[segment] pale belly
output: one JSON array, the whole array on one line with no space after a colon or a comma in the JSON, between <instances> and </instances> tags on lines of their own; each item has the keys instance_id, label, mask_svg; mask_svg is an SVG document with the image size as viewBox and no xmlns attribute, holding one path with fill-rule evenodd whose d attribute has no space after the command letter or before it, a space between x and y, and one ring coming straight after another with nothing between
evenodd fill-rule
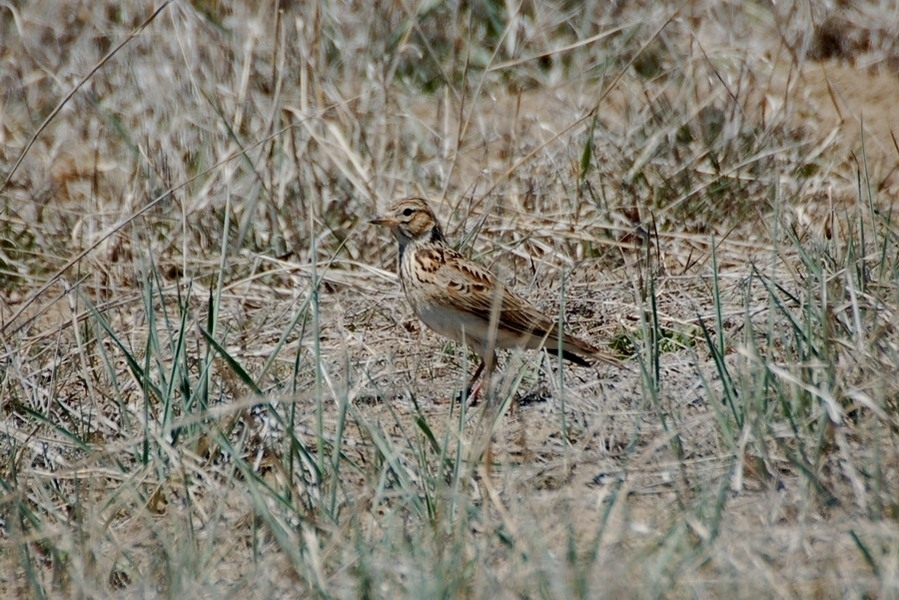
<instances>
[{"instance_id":1,"label":"pale belly","mask_svg":"<svg viewBox=\"0 0 899 600\"><path fill-rule=\"evenodd\" d=\"M538 347L540 340L535 336L518 334L501 329L496 330L491 334L489 323L482 319L468 313L441 308L436 310L423 307L415 307L416 314L430 329L452 340L472 346L476 350L486 350L490 344L497 348L528 347Z\"/></svg>"}]
</instances>

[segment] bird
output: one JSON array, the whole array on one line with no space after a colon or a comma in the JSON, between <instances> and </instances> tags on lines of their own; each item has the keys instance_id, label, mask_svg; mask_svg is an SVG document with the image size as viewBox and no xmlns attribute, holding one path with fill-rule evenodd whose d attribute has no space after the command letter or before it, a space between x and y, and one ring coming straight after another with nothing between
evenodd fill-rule
<instances>
[{"instance_id":1,"label":"bird","mask_svg":"<svg viewBox=\"0 0 899 600\"><path fill-rule=\"evenodd\" d=\"M620 367L620 361L579 338L567 333L560 335L557 323L544 315L528 301L501 282L493 273L467 258L450 246L436 217L426 200L417 196L398 200L370 223L388 228L398 243L398 276L406 298L416 316L430 329L447 338L470 347L479 357L481 362L466 386L469 402L473 405L482 386L473 387L482 373L488 382L497 362L496 349L516 348L561 350L561 357L584 368L596 360Z\"/></svg>"}]
</instances>

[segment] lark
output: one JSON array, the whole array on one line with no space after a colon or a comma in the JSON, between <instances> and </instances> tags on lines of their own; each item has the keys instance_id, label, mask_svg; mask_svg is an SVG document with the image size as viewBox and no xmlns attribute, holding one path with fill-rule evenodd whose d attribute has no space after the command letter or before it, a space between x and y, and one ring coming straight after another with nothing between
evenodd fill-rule
<instances>
[{"instance_id":1,"label":"lark","mask_svg":"<svg viewBox=\"0 0 899 600\"><path fill-rule=\"evenodd\" d=\"M573 335L563 333L560 340L557 323L542 314L530 303L500 282L494 274L463 256L449 245L435 216L426 201L420 198L407 198L394 203L384 215L372 220L372 224L388 227L399 244L398 273L404 293L416 316L432 330L450 339L468 346L480 357L481 362L467 385L470 402L474 402L481 387L472 387L481 375L488 381L496 365L496 349L519 348L535 349L545 347L551 352L557 352L561 346L561 357L581 366L588 366L596 360L618 365L619 361Z\"/></svg>"}]
</instances>

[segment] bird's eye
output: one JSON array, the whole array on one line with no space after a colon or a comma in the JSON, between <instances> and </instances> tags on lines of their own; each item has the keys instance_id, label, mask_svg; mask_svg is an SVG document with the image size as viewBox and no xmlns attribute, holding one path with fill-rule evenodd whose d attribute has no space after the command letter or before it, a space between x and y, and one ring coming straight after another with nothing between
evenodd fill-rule
<instances>
[{"instance_id":1,"label":"bird's eye","mask_svg":"<svg viewBox=\"0 0 899 600\"><path fill-rule=\"evenodd\" d=\"M407 208L402 211L403 216L407 217L411 216L414 212L414 208Z\"/></svg>"}]
</instances>

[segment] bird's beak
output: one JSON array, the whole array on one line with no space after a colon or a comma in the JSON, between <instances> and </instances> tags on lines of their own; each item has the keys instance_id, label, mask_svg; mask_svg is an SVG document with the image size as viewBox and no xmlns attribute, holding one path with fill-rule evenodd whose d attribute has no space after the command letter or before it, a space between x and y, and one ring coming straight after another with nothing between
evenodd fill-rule
<instances>
[{"instance_id":1,"label":"bird's beak","mask_svg":"<svg viewBox=\"0 0 899 600\"><path fill-rule=\"evenodd\" d=\"M397 219L387 216L381 216L376 218L369 221L371 224L392 227L396 226L398 223Z\"/></svg>"}]
</instances>

